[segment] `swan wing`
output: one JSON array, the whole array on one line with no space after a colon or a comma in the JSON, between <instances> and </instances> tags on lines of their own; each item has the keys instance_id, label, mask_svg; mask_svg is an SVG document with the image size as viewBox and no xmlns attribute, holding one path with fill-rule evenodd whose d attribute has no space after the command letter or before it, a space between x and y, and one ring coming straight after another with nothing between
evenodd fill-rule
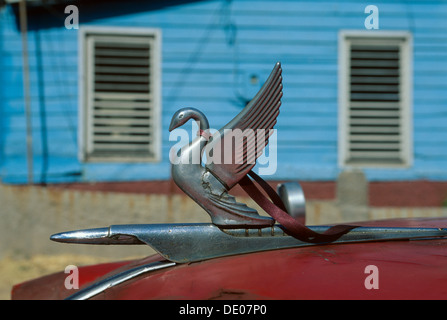
<instances>
[{"instance_id":1,"label":"swan wing","mask_svg":"<svg viewBox=\"0 0 447 320\"><path fill-rule=\"evenodd\" d=\"M210 148L210 154L213 160L205 165L229 190L236 184L255 166L257 158L262 154L263 150L268 143L269 138L273 132L274 125L276 124L282 97L282 72L281 65L278 61L275 66L270 75L262 87L256 95L239 114L215 134L211 137L207 147Z\"/></svg>"}]
</instances>

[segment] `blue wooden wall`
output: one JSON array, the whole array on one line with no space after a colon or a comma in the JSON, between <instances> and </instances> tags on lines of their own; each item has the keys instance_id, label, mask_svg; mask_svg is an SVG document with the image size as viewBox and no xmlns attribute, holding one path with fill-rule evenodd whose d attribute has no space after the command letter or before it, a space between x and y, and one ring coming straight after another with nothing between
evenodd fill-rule
<instances>
[{"instance_id":1,"label":"blue wooden wall","mask_svg":"<svg viewBox=\"0 0 447 320\"><path fill-rule=\"evenodd\" d=\"M45 26L46 21L35 24L28 34L31 83L33 126L34 177L36 182L109 181L166 179L170 177L168 154L175 141L169 141L168 127L172 114L180 107L191 106L201 109L207 114L212 128L219 128L233 118L260 87L276 61L282 61L284 84L283 103L278 121L278 169L269 179L334 180L340 172L337 162L337 137L338 123L337 84L338 34L341 29L364 30L365 8L369 3L352 0L326 1L221 0L217 1L179 1L175 4L131 11L128 3L106 5L91 11L86 3L80 10L81 25L145 27L160 28L162 33L162 162L147 164L96 164L80 163L77 158L78 102L78 30L66 30L62 21ZM414 164L408 169L364 169L370 180L411 180L418 179L447 180L447 1L414 1L401 2L374 1L379 10L380 30L406 30L412 32L414 44L414 67L413 118ZM11 7L7 6L0 11L0 166L0 177L4 183L26 183L26 149L22 73L21 39ZM260 83L251 84L252 76L259 77Z\"/></svg>"}]
</instances>

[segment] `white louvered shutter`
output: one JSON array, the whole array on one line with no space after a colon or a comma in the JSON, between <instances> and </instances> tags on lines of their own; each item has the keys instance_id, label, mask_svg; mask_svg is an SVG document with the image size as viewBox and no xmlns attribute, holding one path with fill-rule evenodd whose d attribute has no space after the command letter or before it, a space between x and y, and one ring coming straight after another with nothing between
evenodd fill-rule
<instances>
[{"instance_id":1,"label":"white louvered shutter","mask_svg":"<svg viewBox=\"0 0 447 320\"><path fill-rule=\"evenodd\" d=\"M93 34L87 36L86 96L85 155L86 160L113 161L153 161L158 159L158 139L157 134L159 123L159 94L156 73L156 51L157 51L155 35L109 34Z\"/></svg>"},{"instance_id":2,"label":"white louvered shutter","mask_svg":"<svg viewBox=\"0 0 447 320\"><path fill-rule=\"evenodd\" d=\"M404 55L403 44L406 42L401 39L371 39L350 39L347 43L348 54L347 63L346 91L344 129L346 133L344 139L345 153L344 164L361 165L403 165L408 164L408 131L409 127L408 110L408 80L407 59Z\"/></svg>"}]
</instances>

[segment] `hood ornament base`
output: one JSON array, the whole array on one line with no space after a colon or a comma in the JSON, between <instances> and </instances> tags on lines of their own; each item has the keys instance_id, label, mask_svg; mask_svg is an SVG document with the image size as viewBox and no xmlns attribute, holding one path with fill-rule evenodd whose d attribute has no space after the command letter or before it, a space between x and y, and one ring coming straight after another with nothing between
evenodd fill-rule
<instances>
[{"instance_id":1,"label":"hood ornament base","mask_svg":"<svg viewBox=\"0 0 447 320\"><path fill-rule=\"evenodd\" d=\"M219 257L271 250L306 246L319 245L301 241L284 233L280 225L258 229L221 229L213 224L199 223L195 224L170 224L114 225L109 227L65 232L51 236L51 240L59 242L83 244L113 245L145 244L150 246L167 260L178 263L185 263L210 259ZM435 228L397 228L375 227L358 227L331 243L345 243L377 241L426 239L438 237L447 237L447 229ZM315 226L309 228L316 232L323 233L331 226Z\"/></svg>"}]
</instances>

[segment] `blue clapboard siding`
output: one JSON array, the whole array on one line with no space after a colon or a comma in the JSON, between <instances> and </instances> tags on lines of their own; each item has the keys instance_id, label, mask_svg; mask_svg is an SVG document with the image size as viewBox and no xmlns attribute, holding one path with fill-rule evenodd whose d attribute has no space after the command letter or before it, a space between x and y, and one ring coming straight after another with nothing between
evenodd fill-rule
<instances>
[{"instance_id":1,"label":"blue clapboard siding","mask_svg":"<svg viewBox=\"0 0 447 320\"><path fill-rule=\"evenodd\" d=\"M168 154L175 141L170 141L167 129L172 115L179 107L190 106L202 109L207 115L212 128L218 129L232 119L258 90L277 60L282 62L284 83L283 103L277 124L278 134L277 152L278 168L272 179L333 180L341 170L337 165L338 143L338 34L341 29L364 30L365 8L369 3L354 1L285 1L224 0L214 1L183 2L176 5L123 13L116 4L111 6L113 14L93 16L83 22L82 16L85 10L80 9L81 25L160 28L162 36L162 162L147 164L91 164L78 162L78 43L76 30L66 30L62 25L33 29L28 33L33 125L34 176L37 182L103 181L165 179L170 178ZM417 0L404 2L377 1L373 4L379 7L380 30L406 30L412 32L414 63L413 121L414 163L409 169L364 169L370 180L405 180L420 179L447 180L447 2ZM21 40L11 8L6 6L0 13L0 60L2 85L0 89L0 161L2 182L26 183L26 153L22 74ZM259 84L249 83L252 76L258 77Z\"/></svg>"}]
</instances>

